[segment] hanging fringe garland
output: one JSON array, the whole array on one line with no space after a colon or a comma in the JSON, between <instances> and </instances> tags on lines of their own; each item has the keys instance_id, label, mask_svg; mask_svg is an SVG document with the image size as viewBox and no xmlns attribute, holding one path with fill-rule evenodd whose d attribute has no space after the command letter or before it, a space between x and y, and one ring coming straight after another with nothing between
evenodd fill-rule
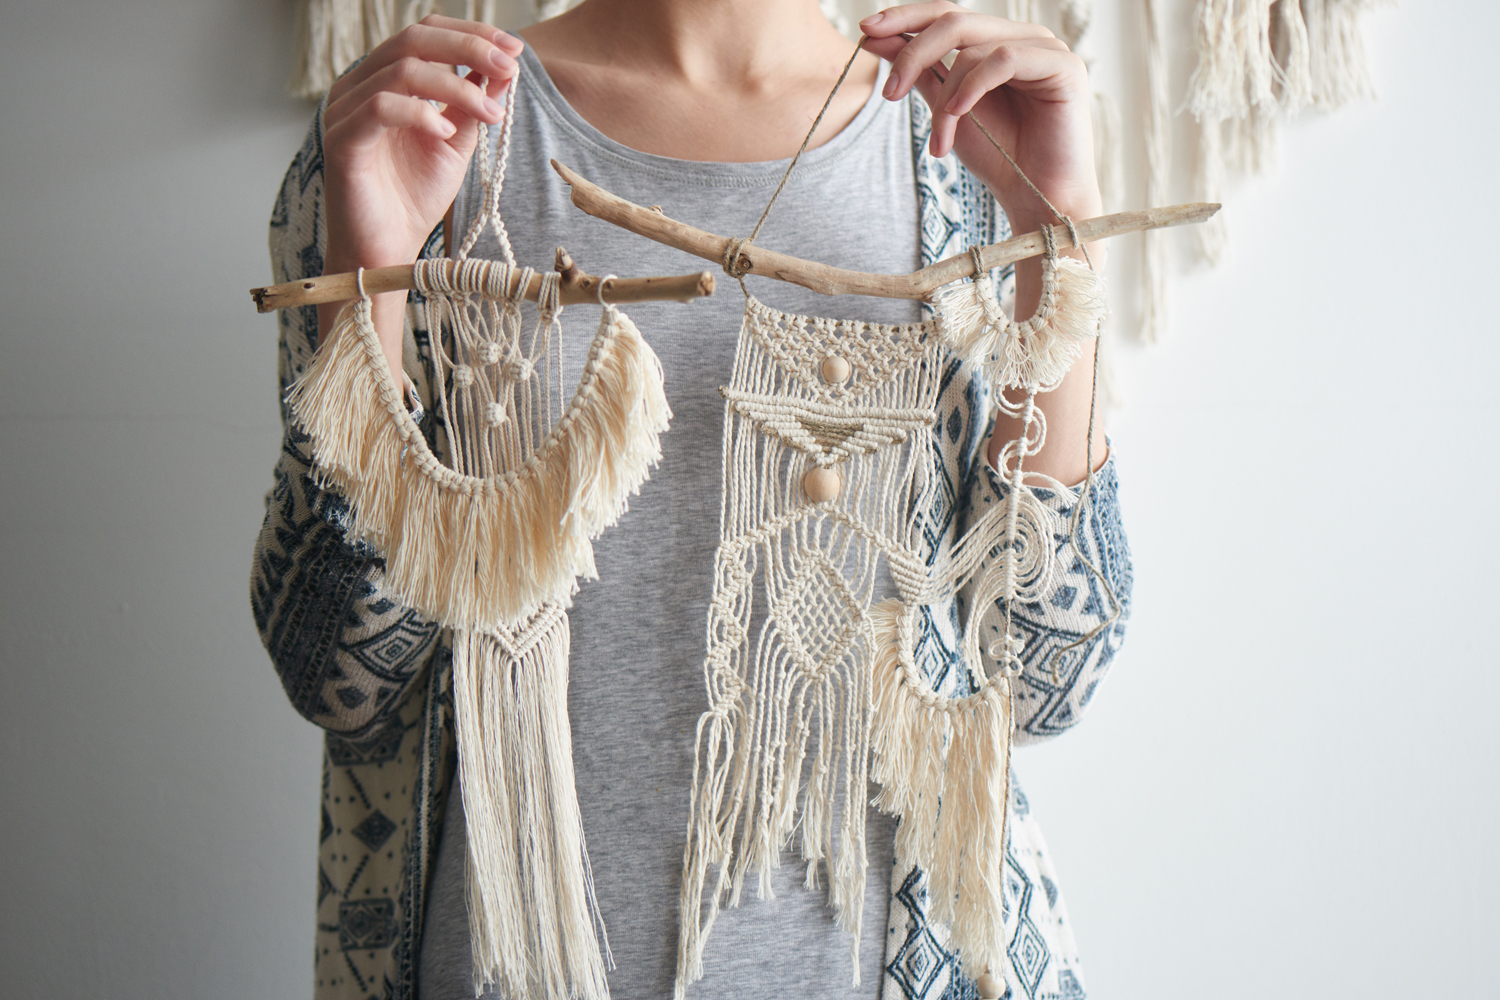
<instances>
[{"instance_id":1,"label":"hanging fringe garland","mask_svg":"<svg viewBox=\"0 0 1500 1000\"><path fill-rule=\"evenodd\" d=\"M537 273L516 265L498 210L516 88L511 85L496 158L480 125L481 209L454 260L420 261L413 274L434 339L434 379L452 467L440 462L404 405L371 321L371 304L361 282L359 299L344 308L305 376L288 393L293 415L310 436L316 478L350 498L352 535L377 547L386 558L386 582L404 602L453 630L455 727L467 832L467 890L475 992L496 985L510 995L562 1000L608 998L606 973L613 965L595 898L575 788L567 705L569 634L566 610L580 578L595 577L591 540L617 520L661 454L659 436L670 420L660 363L628 317L606 304L577 389L565 399L561 377L559 275L543 275L535 322L527 332L521 297ZM486 225L493 226L505 261L477 261L467 256Z\"/></svg>"}]
</instances>

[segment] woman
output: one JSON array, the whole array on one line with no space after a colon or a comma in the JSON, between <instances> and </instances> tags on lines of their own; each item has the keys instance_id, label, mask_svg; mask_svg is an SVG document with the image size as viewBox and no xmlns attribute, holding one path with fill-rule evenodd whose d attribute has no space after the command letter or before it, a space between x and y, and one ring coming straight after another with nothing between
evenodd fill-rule
<instances>
[{"instance_id":1,"label":"woman","mask_svg":"<svg viewBox=\"0 0 1500 1000\"><path fill-rule=\"evenodd\" d=\"M723 234L748 235L851 51L810 0L589 0L514 37L483 25L432 16L381 45L337 83L286 181L272 224L277 280L408 262L462 236L474 219L476 122L499 123L506 86L519 88L502 211L519 261L545 268L559 243L592 273L667 274L700 269L702 263L582 215L546 164L553 157L622 196ZM309 480L305 438L290 424L251 588L258 625L296 708L327 729L317 962L319 996L472 996L463 890L463 822L452 777L451 682L445 636L383 590L380 558L343 538L344 503ZM730 282L715 298L688 306L643 303L628 310L662 359L674 420L661 463L625 518L595 545L600 579L582 588L573 606L570 708L580 801L601 908L618 968L609 979L615 997L667 997L675 976L679 879L695 721L705 707L701 670L720 488L721 385L728 380L743 298ZM1059 210L1081 220L1099 213L1083 64L1045 30L934 2L890 9L863 22L864 48L767 221L759 242L798 256L862 270L903 273L934 259L1052 220L1047 209L964 115L972 109ZM928 919L919 873L890 870L893 821L872 814L865 926L851 941L790 864L770 877L775 900L752 901L718 916L695 996L849 997L853 944L858 997L968 995L941 927ZM1011 968L997 971L1017 997L1083 995L1072 939L1039 837L1017 791L1007 878ZM937 434L951 488L941 513L953 535L972 508L1003 493L981 450L990 412L971 371L951 368ZM1120 624L1066 660L1058 678L1032 663L1017 693L1018 742L1043 738L1075 722L1124 633ZM1067 483L1085 479L1091 359L1088 355L1042 404L1049 428L1046 447L1028 466ZM1110 612L1094 581L1077 567L1046 607L1020 609L1040 653L1084 633ZM405 323L402 294L378 296L374 319L394 375L430 403L428 332ZM891 322L919 319L916 302L820 297L796 287L749 278L751 291L778 309ZM1129 565L1106 461L1083 534L1120 600L1129 602ZM300 374L336 309L283 315L282 385ZM927 621L924 660L936 683L954 687L951 620ZM596 315L580 308L565 313L565 365L574 377ZM1040 264L1016 267L1017 313L1030 313L1040 292ZM1047 495L1056 510L1069 511L1077 495ZM995 445L1017 431L1001 416ZM1092 449L1097 462L1107 456L1101 430Z\"/></svg>"}]
</instances>

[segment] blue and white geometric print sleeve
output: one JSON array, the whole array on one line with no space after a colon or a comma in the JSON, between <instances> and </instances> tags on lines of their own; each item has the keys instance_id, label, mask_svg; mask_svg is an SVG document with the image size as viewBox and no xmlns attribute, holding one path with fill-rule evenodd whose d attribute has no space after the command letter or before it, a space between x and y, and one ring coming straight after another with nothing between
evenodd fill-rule
<instances>
[{"instance_id":1,"label":"blue and white geometric print sleeve","mask_svg":"<svg viewBox=\"0 0 1500 1000\"><path fill-rule=\"evenodd\" d=\"M265 522L255 545L251 582L251 605L256 624L292 705L306 718L331 731L355 737L387 722L420 679L438 644L439 627L406 607L382 586L384 562L373 550L346 537L348 505L341 495L320 488L310 477L309 439L291 421L284 399L287 389L309 365L316 347L318 310L312 306L281 310L278 369L285 432L273 488L267 496ZM270 224L270 249L274 281L285 282L321 274L326 240L322 218L323 170L321 108L282 183Z\"/></svg>"},{"instance_id":2,"label":"blue and white geometric print sleeve","mask_svg":"<svg viewBox=\"0 0 1500 1000\"><path fill-rule=\"evenodd\" d=\"M1129 547L1120 517L1115 461L1112 453L1094 476L1091 493L1079 519L1076 550L1069 535L1075 510L1084 493L1083 485L1070 490L1034 489L1035 498L1053 515L1052 545L1057 572L1049 592L1036 602L1017 605L1011 612L1014 632L1025 643L1021 654L1023 670L1014 689L1012 705L1016 715L1015 745L1022 746L1048 739L1075 725L1094 696L1122 643L1130 610L1133 575ZM982 514L985 507L1006 501L1012 486L984 462L982 475L975 477L969 503L971 519ZM1007 606L1001 599L983 626L987 630L998 630Z\"/></svg>"}]
</instances>

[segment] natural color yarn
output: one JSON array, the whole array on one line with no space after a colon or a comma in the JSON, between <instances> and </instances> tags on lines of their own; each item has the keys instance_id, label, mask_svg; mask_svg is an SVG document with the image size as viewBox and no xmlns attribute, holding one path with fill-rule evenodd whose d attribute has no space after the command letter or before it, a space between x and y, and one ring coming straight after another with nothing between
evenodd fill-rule
<instances>
[{"instance_id":1,"label":"natural color yarn","mask_svg":"<svg viewBox=\"0 0 1500 1000\"><path fill-rule=\"evenodd\" d=\"M974 280L936 296L934 316L922 323L890 325L780 313L748 295L726 401L721 526L704 664L710 705L697 726L688 837L684 855L676 997L702 976L705 943L721 907L737 905L752 874L762 898L770 893L769 874L796 833L811 889L827 869L829 901L839 926L850 934L855 984L866 878L865 803L869 779L883 786L875 805L899 816L896 863L926 871L929 896L970 978L1006 964L1002 875L1006 839L1012 680L1019 673L1021 644L1011 628L1008 608L1046 593L1055 578L1053 542L1061 530L1027 484L1022 463L1045 443L1045 423L1034 396L1058 384L1103 317L1103 298L1092 268L1058 256L1050 227L1044 227L1043 292L1035 315L1019 323L1002 312L988 271L977 266ZM943 532L931 522L940 484L928 445L942 374L953 355L983 370L1003 411L1020 418L1024 434L1001 449L1000 466L1010 477L1010 493L929 565L924 541ZM914 664L915 618L921 606L951 602L964 589L972 608L961 649L976 694L956 699L938 696ZM728 241L724 268L743 283L742 250L758 234L777 198L774 193L748 239ZM999 640L982 649L979 626L997 605L1008 609ZM897 597L871 606L882 568L894 583ZM976 122L1029 186L1029 180L983 125ZM1012 405L1004 391L1021 390L1025 401ZM765 625L752 627L757 606L764 608Z\"/></svg>"},{"instance_id":2,"label":"natural color yarn","mask_svg":"<svg viewBox=\"0 0 1500 1000\"><path fill-rule=\"evenodd\" d=\"M418 261L414 275L434 342L438 404L452 465L443 465L406 409L373 327L368 295L345 307L306 374L288 394L292 412L311 437L315 478L350 498L350 532L383 552L387 584L402 600L453 631L454 708L460 784L467 829L467 887L475 994L491 984L512 996L605 1000L611 959L596 901L575 789L567 700L569 631L566 611L579 579L596 577L591 540L616 521L661 455L659 437L670 419L659 361L625 314L606 304L580 380L570 398L561 382L559 276L544 274L534 324L524 322L522 293L536 273L514 263L498 210L512 104L492 159L481 127L483 207L454 260ZM472 260L467 255L484 225L494 225L505 261Z\"/></svg>"}]
</instances>

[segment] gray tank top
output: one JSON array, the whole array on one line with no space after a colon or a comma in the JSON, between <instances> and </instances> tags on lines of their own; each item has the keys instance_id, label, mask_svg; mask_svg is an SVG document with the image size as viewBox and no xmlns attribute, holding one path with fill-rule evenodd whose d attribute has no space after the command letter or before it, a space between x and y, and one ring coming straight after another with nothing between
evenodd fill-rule
<instances>
[{"instance_id":1,"label":"gray tank top","mask_svg":"<svg viewBox=\"0 0 1500 1000\"><path fill-rule=\"evenodd\" d=\"M681 865L687 823L695 725L706 706L703 667L714 552L718 541L723 407L718 388L729 381L744 299L735 281L720 273L717 296L688 305L646 302L626 309L660 358L674 419L662 441L664 457L623 519L594 545L600 580L584 583L573 605L569 704L580 806L601 910L617 967L609 979L613 1000L666 1000L673 994ZM572 111L529 49L525 50L501 209L518 262L546 270L560 244L590 273L635 276L697 272L714 265L592 219L570 205L567 188L547 164L552 157L626 199L724 235L748 235L788 162L726 163L683 161L637 152L610 140ZM893 857L894 821L871 810L868 834L870 866L860 957L861 985L852 989L851 937L838 929L823 892L803 889L804 866L793 852L773 875L775 899L748 898L720 915L708 940L704 979L689 990L696 1000L812 1000L879 995ZM879 83L857 118L834 139L804 155L756 242L804 258L871 272L905 273L919 266L918 210L908 105L881 100ZM418 963L420 1000L454 1000L473 997L464 885L464 823L456 781L442 829ZM920 318L914 301L827 296L752 275L748 289L775 309L899 324ZM574 385L600 316L597 306L573 306L564 311L564 367ZM473 171L455 203L455 243L467 229L480 197ZM500 256L487 232L474 255Z\"/></svg>"}]
</instances>

